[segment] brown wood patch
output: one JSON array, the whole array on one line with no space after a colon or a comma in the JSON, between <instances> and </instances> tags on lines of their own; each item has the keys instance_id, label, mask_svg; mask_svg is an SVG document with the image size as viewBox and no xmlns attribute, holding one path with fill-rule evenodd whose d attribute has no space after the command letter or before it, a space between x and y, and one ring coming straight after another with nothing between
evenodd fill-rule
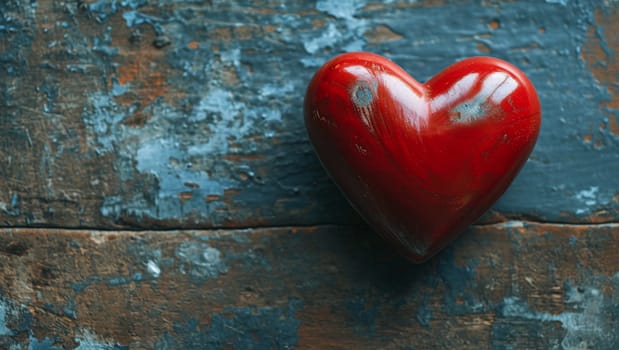
<instances>
[{"instance_id":1,"label":"brown wood patch","mask_svg":"<svg viewBox=\"0 0 619 350\"><path fill-rule=\"evenodd\" d=\"M0 235L0 331L6 329L13 336L0 338L3 345L49 342L60 348L71 348L90 342L134 348L187 348L193 345L217 348L270 348L401 349L410 346L423 349L448 348L478 349L481 343L490 348L548 349L563 344L588 344L600 350L619 342L613 333L619 316L614 307L618 299L619 229L616 225L588 226L546 225L514 222L475 227L440 255L423 265L412 265L398 258L365 228L329 227L264 229L236 231L117 232L5 229Z\"/></svg>"}]
</instances>

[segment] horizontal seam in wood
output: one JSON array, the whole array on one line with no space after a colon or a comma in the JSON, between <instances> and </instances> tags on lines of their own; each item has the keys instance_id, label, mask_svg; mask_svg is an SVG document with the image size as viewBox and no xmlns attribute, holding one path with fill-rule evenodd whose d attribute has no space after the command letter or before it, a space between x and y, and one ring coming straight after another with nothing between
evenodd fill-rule
<instances>
[{"instance_id":1,"label":"horizontal seam in wood","mask_svg":"<svg viewBox=\"0 0 619 350\"><path fill-rule=\"evenodd\" d=\"M90 232L113 233L125 232L126 233L155 233L159 232L163 233L176 232L226 232L243 231L266 230L272 229L281 230L316 229L337 229L339 228L369 230L369 227L363 225L347 224L338 224L322 223L320 224L280 225L250 226L226 227L193 227L161 228L123 228L125 227L111 228L81 227L29 227L25 226L7 227L0 228L0 231L68 231L77 232L86 231ZM488 223L477 223L469 226L473 228L517 228L531 226L563 227L567 228L581 227L602 228L619 228L619 222L614 221L597 223L570 223L546 221L516 220L509 220L505 221Z\"/></svg>"}]
</instances>

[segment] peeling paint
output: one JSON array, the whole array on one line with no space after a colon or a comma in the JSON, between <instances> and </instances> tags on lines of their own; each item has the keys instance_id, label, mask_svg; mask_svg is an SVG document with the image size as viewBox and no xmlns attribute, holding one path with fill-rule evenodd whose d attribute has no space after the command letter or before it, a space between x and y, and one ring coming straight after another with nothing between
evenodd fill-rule
<instances>
[{"instance_id":1,"label":"peeling paint","mask_svg":"<svg viewBox=\"0 0 619 350\"><path fill-rule=\"evenodd\" d=\"M343 0L336 2L325 0L318 0L316 3L316 8L320 11L327 13L337 18L350 19L354 18L355 13L361 8L367 4L367 1L361 0Z\"/></svg>"},{"instance_id":2,"label":"peeling paint","mask_svg":"<svg viewBox=\"0 0 619 350\"><path fill-rule=\"evenodd\" d=\"M110 46L112 41L110 32L111 28L106 32L105 31L101 37L94 37L93 42L92 50L95 52L103 54L103 55L111 57L119 55L119 48Z\"/></svg>"},{"instance_id":3,"label":"peeling paint","mask_svg":"<svg viewBox=\"0 0 619 350\"><path fill-rule=\"evenodd\" d=\"M92 131L95 137L91 146L100 153L113 151L114 142L119 132L120 123L124 118L126 112L122 112L119 107L113 101L114 94L94 93L90 98L92 111L85 109L83 116L85 123Z\"/></svg>"},{"instance_id":4,"label":"peeling paint","mask_svg":"<svg viewBox=\"0 0 619 350\"><path fill-rule=\"evenodd\" d=\"M590 212L596 207L602 205L608 205L613 198L604 193L600 193L600 189L599 186L590 186L589 189L582 190L575 194L574 198L578 200L581 203L587 206L586 208L580 208L576 209L576 214L585 214Z\"/></svg>"},{"instance_id":5,"label":"peeling paint","mask_svg":"<svg viewBox=\"0 0 619 350\"><path fill-rule=\"evenodd\" d=\"M135 10L140 7L146 4L148 0L99 0L92 3L88 4L88 9L90 13L94 14L99 22L103 22L107 20L112 15L125 8L129 8Z\"/></svg>"},{"instance_id":6,"label":"peeling paint","mask_svg":"<svg viewBox=\"0 0 619 350\"><path fill-rule=\"evenodd\" d=\"M255 141L242 142L246 139L258 135L271 138L282 121L282 109L273 105L272 98L278 96L287 96L295 87L288 83L279 88L272 84L264 86L263 93L254 97L265 102L263 106L250 107L233 91L217 85L205 88L189 114L183 112L160 100L143 108L154 116L139 129L127 127L121 122L136 111L136 106L122 106L113 99L130 91L130 85L114 84L110 93L99 92L90 96L91 106L85 109L82 117L91 132L91 143L98 153L118 153L124 158L119 165L128 176L121 176L122 180L131 180L133 175L125 169L128 161L135 164L137 172L150 176L156 181L151 188L154 197L148 198L142 197L106 196L100 212L105 217L119 217L127 214L139 217L146 216L162 220L178 219L188 215L207 217L216 222L226 220L226 213L218 210L223 206L217 201L211 204L207 199L208 195L223 198L226 190L241 187L240 182L229 176L226 162L216 159L241 150L236 144L242 144L246 153ZM229 65L240 71L241 52L237 47L219 53L222 67ZM196 129L204 131L198 140L192 135ZM192 194L181 198L182 193ZM194 166L196 160L200 166Z\"/></svg>"},{"instance_id":7,"label":"peeling paint","mask_svg":"<svg viewBox=\"0 0 619 350\"><path fill-rule=\"evenodd\" d=\"M159 22L159 19L146 15L135 10L130 11L125 11L122 16L126 23L127 27L134 27L146 23L153 25L157 28L157 22Z\"/></svg>"},{"instance_id":8,"label":"peeling paint","mask_svg":"<svg viewBox=\"0 0 619 350\"><path fill-rule=\"evenodd\" d=\"M304 42L304 46L306 51L310 54L314 54L321 49L332 46L337 43L341 36L334 23L329 23L326 30L320 36L313 39Z\"/></svg>"},{"instance_id":9,"label":"peeling paint","mask_svg":"<svg viewBox=\"0 0 619 350\"><path fill-rule=\"evenodd\" d=\"M143 173L154 175L158 180L158 199L157 206L160 212L152 217L167 218L183 216L182 209L178 196L180 192L191 190L187 187L187 183L195 184L192 191L197 194L196 199L189 202L198 208L206 208L204 197L208 194L224 195L224 190L233 186L233 181L221 179L217 180L210 179L207 173L199 170L193 170L191 163L187 158L186 154L193 155L192 146L186 151L180 149L180 144L173 139L150 139L140 145L136 152L137 170ZM197 154L203 155L208 153Z\"/></svg>"},{"instance_id":10,"label":"peeling paint","mask_svg":"<svg viewBox=\"0 0 619 350\"><path fill-rule=\"evenodd\" d=\"M0 297L0 336L9 336L13 335L13 332L8 328L7 324L7 320L8 306L4 303L2 299Z\"/></svg>"},{"instance_id":11,"label":"peeling paint","mask_svg":"<svg viewBox=\"0 0 619 350\"><path fill-rule=\"evenodd\" d=\"M80 345L74 349L77 350L129 350L128 346L124 346L120 345L110 342L102 340L97 334L87 329L81 329L78 336L74 340Z\"/></svg>"},{"instance_id":12,"label":"peeling paint","mask_svg":"<svg viewBox=\"0 0 619 350\"><path fill-rule=\"evenodd\" d=\"M565 285L565 298L564 302L567 310L559 313L537 312L530 307L527 302L517 297L506 297L498 308L498 312L501 317L516 318L544 322L559 322L567 332L560 343L560 348L568 350L587 349L593 348L598 349L614 349L619 343L619 337L614 332L617 328L616 310L613 300L604 294L599 287L601 281L580 285L576 285L568 281Z\"/></svg>"},{"instance_id":13,"label":"peeling paint","mask_svg":"<svg viewBox=\"0 0 619 350\"><path fill-rule=\"evenodd\" d=\"M29 339L28 350L60 350L60 348L54 346L55 342L54 340L47 337L46 337L41 341L30 335Z\"/></svg>"},{"instance_id":14,"label":"peeling paint","mask_svg":"<svg viewBox=\"0 0 619 350\"><path fill-rule=\"evenodd\" d=\"M22 344L22 339L28 339L30 333L33 326L33 321L34 317L27 307L10 299L3 296L0 290L0 348L12 350L13 349L24 349L26 345ZM48 350L46 347L40 350Z\"/></svg>"},{"instance_id":15,"label":"peeling paint","mask_svg":"<svg viewBox=\"0 0 619 350\"><path fill-rule=\"evenodd\" d=\"M248 136L262 125L267 126L271 123L276 123L281 122L281 112L275 109L260 107L253 109L238 101L232 92L218 88L214 88L199 102L189 120L198 122L203 121L208 118L212 118L209 124L212 132L207 143L198 145L188 150L194 154L198 152L202 154L210 153L217 154L224 154L229 151L228 142L228 138L232 137L237 140Z\"/></svg>"},{"instance_id":16,"label":"peeling paint","mask_svg":"<svg viewBox=\"0 0 619 350\"><path fill-rule=\"evenodd\" d=\"M340 48L345 52L363 51L367 41L363 35L369 28L367 20L358 18L355 16L359 9L360 9L368 3L363 0L345 0L336 2L320 0L316 2L316 9L320 11L335 17L338 21L328 23L326 28L320 35L309 38L303 41L305 49L309 54L316 54L320 51L326 48ZM310 63L305 59L304 64Z\"/></svg>"},{"instance_id":17,"label":"peeling paint","mask_svg":"<svg viewBox=\"0 0 619 350\"><path fill-rule=\"evenodd\" d=\"M188 275L199 280L207 278L213 278L223 274L227 273L228 269L223 260L221 252L205 243L197 242L182 242L176 250L176 255L179 260L179 272L184 275Z\"/></svg>"},{"instance_id":18,"label":"peeling paint","mask_svg":"<svg viewBox=\"0 0 619 350\"><path fill-rule=\"evenodd\" d=\"M593 206L597 203L596 196L596 195L599 191L599 187L597 186L592 186L587 190L582 190L575 195L576 199L582 201L585 205L589 206Z\"/></svg>"}]
</instances>

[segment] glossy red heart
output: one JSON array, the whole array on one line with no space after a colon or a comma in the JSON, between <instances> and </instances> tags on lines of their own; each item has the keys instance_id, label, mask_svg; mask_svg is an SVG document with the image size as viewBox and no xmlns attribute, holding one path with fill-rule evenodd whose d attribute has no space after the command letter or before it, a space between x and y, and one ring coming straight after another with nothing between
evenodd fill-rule
<instances>
[{"instance_id":1,"label":"glossy red heart","mask_svg":"<svg viewBox=\"0 0 619 350\"><path fill-rule=\"evenodd\" d=\"M488 57L476 57L463 60L447 68L424 84L417 82L392 61L372 53L348 53L336 57L319 69L309 84L304 103L305 123L310 138L322 164L354 207L376 231L413 262L422 262L438 252L484 213L502 195L523 165L533 148L538 135L541 121L540 103L533 85L521 71L505 61Z\"/></svg>"}]
</instances>

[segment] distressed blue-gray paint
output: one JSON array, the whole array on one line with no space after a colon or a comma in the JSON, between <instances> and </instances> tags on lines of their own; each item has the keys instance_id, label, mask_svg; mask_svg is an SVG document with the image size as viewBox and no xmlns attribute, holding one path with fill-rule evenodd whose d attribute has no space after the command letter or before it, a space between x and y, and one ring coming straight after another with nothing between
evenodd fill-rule
<instances>
[{"instance_id":1,"label":"distressed blue-gray paint","mask_svg":"<svg viewBox=\"0 0 619 350\"><path fill-rule=\"evenodd\" d=\"M388 56L422 82L458 59L486 53L512 62L526 72L538 89L543 108L543 126L537 146L529 162L494 210L504 215L567 222L603 215L610 220L617 219L619 204L615 197L619 183L619 138L610 131L608 115L619 115L619 111L603 106L612 96L594 77L580 55L590 27L595 28L602 50L612 56L615 49L604 41L604 29L594 23L595 9L609 9L616 4L599 0L495 2L491 4L480 0L428 6L422 1L408 3L361 0L321 1L285 5L264 4L269 11L247 11L250 1L208 4L201 1L133 1L99 0L79 9L76 2L56 7L47 15L59 24L39 29L41 5L23 0L13 0L1 4L0 35L4 41L0 62L7 78L0 81L0 104L8 108L1 125L16 145L26 144L40 161L42 176L27 180L45 185L26 189L9 183L2 190L26 198L35 189L52 204L42 209L15 210L7 204L3 215L12 222L78 226L82 222L103 227L122 225L141 226L152 224L192 227L276 225L359 222L359 218L337 192L313 154L303 127L302 102L307 82L320 65L338 53L365 49ZM133 32L170 38L170 46L148 52L163 75L164 93L157 98L126 103L140 92L134 80L120 84L120 68L143 49L128 43ZM90 182L75 181L56 164L71 164L74 159L92 159L107 168L105 177L98 179L93 164L83 171L98 184L86 208L70 209L79 215L61 215L67 208L59 205L78 183L79 190L90 194ZM73 103L66 103L67 75L85 83ZM380 26L396 34L388 41L372 41L365 35ZM140 112L150 117L141 126L128 126L124 122ZM42 56L33 45L35 39L50 46ZM22 90L21 86L37 86L36 96ZM230 37L214 35L218 30L228 30ZM12 154L17 146L5 145L5 153ZM150 62L142 62L141 72L148 72ZM248 27L253 35L236 33ZM594 142L586 142L583 135L592 135ZM87 140L87 149L75 140ZM31 122L23 126L25 112ZM41 62L38 67L30 67L29 62ZM490 52L479 52L480 44ZM0 198L1 205L11 199ZM226 190L235 190L227 197Z\"/></svg>"},{"instance_id":2,"label":"distressed blue-gray paint","mask_svg":"<svg viewBox=\"0 0 619 350\"><path fill-rule=\"evenodd\" d=\"M62 349L55 346L54 345L54 340L46 337L42 340L40 342L37 338L33 337L30 337L28 346L28 350L58 350Z\"/></svg>"},{"instance_id":3,"label":"distressed blue-gray paint","mask_svg":"<svg viewBox=\"0 0 619 350\"><path fill-rule=\"evenodd\" d=\"M103 340L96 334L91 331L86 329L80 330L80 335L75 338L75 341L79 344L74 350L127 350L130 348L124 345L120 345L116 343Z\"/></svg>"},{"instance_id":4,"label":"distressed blue-gray paint","mask_svg":"<svg viewBox=\"0 0 619 350\"><path fill-rule=\"evenodd\" d=\"M63 308L63 313L68 317L74 320L78 319L77 318L77 314L75 301L73 297L68 297L67 300L66 304Z\"/></svg>"},{"instance_id":5,"label":"distressed blue-gray paint","mask_svg":"<svg viewBox=\"0 0 619 350\"><path fill-rule=\"evenodd\" d=\"M480 301L476 299L470 291L476 288L476 266L479 262L471 259L465 267L458 267L454 260L454 250L450 246L440 257L438 267L438 278L440 278L446 289L444 296L445 309L449 313L461 314L473 312L482 312L487 306ZM463 302L457 302L460 298Z\"/></svg>"},{"instance_id":6,"label":"distressed blue-gray paint","mask_svg":"<svg viewBox=\"0 0 619 350\"><path fill-rule=\"evenodd\" d=\"M197 242L182 242L176 250L176 256L179 262L179 272L182 274L187 274L199 280L207 278L212 278L228 271L224 258L219 250L205 243Z\"/></svg>"},{"instance_id":7,"label":"distressed blue-gray paint","mask_svg":"<svg viewBox=\"0 0 619 350\"><path fill-rule=\"evenodd\" d=\"M429 329L430 323L431 320L432 322L433 315L432 311L429 304L428 304L427 300L423 300L425 301L419 305L417 309L416 318L420 325L427 329Z\"/></svg>"},{"instance_id":8,"label":"distressed blue-gray paint","mask_svg":"<svg viewBox=\"0 0 619 350\"><path fill-rule=\"evenodd\" d=\"M353 293L347 297L346 308L350 327L359 335L374 336L376 331L376 323L379 316L378 311L374 303L367 302L371 300L366 299L365 291Z\"/></svg>"},{"instance_id":9,"label":"distressed blue-gray paint","mask_svg":"<svg viewBox=\"0 0 619 350\"><path fill-rule=\"evenodd\" d=\"M462 58L481 54L475 44L482 43L491 48L490 54L513 62L528 74L538 89L542 101L544 122L538 145L522 173L494 209L507 215L527 215L548 220L573 220L562 216L565 211L577 217L590 215L597 210L617 207L612 201L619 184L612 174L618 172L619 155L616 137L611 134L600 135L606 142L605 148L597 149L582 142L583 125L598 125L605 122L605 116L596 112L600 103L608 99L608 93L597 84L592 74L585 69L579 53L597 4L589 1L531 3L523 2L486 6L476 2L396 11L388 7L368 13L362 11L369 1L348 1L342 4L318 1L315 7L320 13L314 16L273 16L267 21L281 27L272 40L251 43L267 54L282 44L288 48L286 61L306 63L311 59L320 64L339 52L364 49L386 54L421 80L425 80L447 65ZM146 201L133 202L122 196L112 210L104 209L103 214L118 215L128 207L143 207L142 213L160 219L183 217L192 212L204 217L212 217L213 211L204 200L204 194L221 194L224 188L238 188L242 191L232 205L242 207L246 203L265 202L288 195L275 179L266 179L266 183L242 183L212 162L194 162L198 168L171 171L166 159L167 152L176 152L178 158L216 158L231 151L228 139L245 140L242 152L274 152L281 161L308 152L306 142L287 144L285 149L264 148L269 144L268 137L257 143L246 138L252 134L277 135L279 139L304 138L300 107L305 85L315 67L301 67L295 75L284 75L286 70L259 52L247 57L242 42L223 43L220 54L211 52L207 43L193 51L180 46L192 39L204 43L204 38L191 34L220 27L206 22L171 16L158 22L177 44L168 51L169 64L184 73L170 79L173 84L187 87L187 91L197 91L192 111L184 120L187 128L177 128L162 141L155 141L148 125L139 132L144 136L126 135L121 131L112 132L114 139L129 158L137 161L137 171L152 174L159 180L158 200L151 204ZM298 161L310 162L311 170L295 180L305 204L314 197L307 186L316 178L329 185L313 157L304 157ZM380 44L368 44L363 34L378 24L386 25L404 39ZM183 182L190 174L201 177L205 191L199 191L190 203L182 203L176 196L183 188ZM180 118L175 108L157 103L152 106L155 115L151 124L158 127ZM221 69L233 69L243 82L237 87L227 87L209 77ZM160 162L145 166L143 155L154 143L162 156ZM195 18L224 16L224 7L211 9L205 14L198 7L191 10ZM230 15L238 23L256 23L264 19L236 11ZM309 220L328 222L338 221L337 217L321 212ZM314 18L325 18L326 26L316 29L307 27ZM211 131L201 137L191 136L186 131L195 128ZM273 176L292 172L274 165ZM200 174L207 165L213 176L210 180ZM249 75L242 62L249 63L257 74ZM500 27L494 31L487 25L492 20L498 21ZM593 187L599 189L584 200L583 193ZM100 114L97 119L114 123L108 114ZM130 12L131 19L140 13L140 5ZM132 152L131 147L136 143L144 147ZM267 96L257 93L265 90L274 92ZM324 196L315 199L329 203ZM303 32L300 41L295 32ZM206 59L196 61L196 54ZM604 172L594 170L604 165ZM337 206L345 206L344 202L337 201ZM180 149L173 145L186 144ZM216 223L226 219L223 215Z\"/></svg>"},{"instance_id":10,"label":"distressed blue-gray paint","mask_svg":"<svg viewBox=\"0 0 619 350\"><path fill-rule=\"evenodd\" d=\"M59 350L62 349L53 345L57 342L53 339L51 339L47 337L40 341L36 338L30 335L29 339L28 350Z\"/></svg>"},{"instance_id":11,"label":"distressed blue-gray paint","mask_svg":"<svg viewBox=\"0 0 619 350\"><path fill-rule=\"evenodd\" d=\"M93 275L81 280L72 282L71 288L75 295L85 292L87 288L100 288L100 284L112 287L123 287L129 284L154 283L163 275L167 273L171 275L186 275L195 284L202 285L206 282L217 278L228 273L229 269L236 269L260 271L260 273L270 273L273 268L270 261L263 256L260 251L254 250L251 246L252 242L243 235L220 235L215 233L207 236L198 235L178 244L174 250L173 255L169 256L162 254L161 250L157 249L141 240L137 240L126 247L126 254L136 261L141 262L130 267L127 275ZM49 304L46 309L56 314L64 313L68 317L77 319L77 314L73 296L68 296L67 304L62 306ZM224 253L217 247L223 241L238 244L244 248L239 251L228 251Z\"/></svg>"},{"instance_id":12,"label":"distressed blue-gray paint","mask_svg":"<svg viewBox=\"0 0 619 350\"><path fill-rule=\"evenodd\" d=\"M122 233L114 237L94 232L90 235L72 230L50 233L43 239L32 229L8 229L0 240L0 264L19 264L24 271L33 271L35 279L40 260L51 266L64 266L53 279L31 286L39 291L33 299L21 281L7 278L11 299L0 297L0 327L11 332L11 336L0 336L0 349L16 344L27 349L27 342L47 349L80 346L84 349L156 348L268 348L303 347L324 334L325 344L336 344L344 338L354 344L370 344L374 348L397 347L407 341L419 348L461 348L468 344L491 344L493 349L526 348L560 349L561 344L581 345L584 341L600 349L613 349L615 337L599 337L618 327L619 273L612 264L616 251L615 229L619 224L592 225L588 231L579 226L511 223L474 228L429 263L413 265L397 257L366 228L337 226L288 229L235 230L231 231ZM32 246L26 258L5 254L7 237ZM161 274L155 279L148 271L148 263L155 260ZM433 339L437 334L454 334L450 337Z\"/></svg>"},{"instance_id":13,"label":"distressed blue-gray paint","mask_svg":"<svg viewBox=\"0 0 619 350\"><path fill-rule=\"evenodd\" d=\"M101 280L101 276L92 276L82 281L72 283L71 288L74 292L78 293L81 292L90 286L94 283Z\"/></svg>"},{"instance_id":14,"label":"distressed blue-gray paint","mask_svg":"<svg viewBox=\"0 0 619 350\"><path fill-rule=\"evenodd\" d=\"M116 344L112 342L102 341L99 336L86 329L78 330L79 334L74 340L79 345L72 350L129 350L128 346ZM27 343L27 350L55 350L68 349L67 347L59 343L56 337L45 337L40 341L36 337L30 336ZM23 348L24 344L17 343L16 349Z\"/></svg>"},{"instance_id":15,"label":"distressed blue-gray paint","mask_svg":"<svg viewBox=\"0 0 619 350\"><path fill-rule=\"evenodd\" d=\"M186 319L178 320L175 325L175 332L165 335L157 342L155 349L159 350L170 349L196 349L200 348L219 349L231 348L236 349L290 349L296 347L298 340L297 332L301 322L296 318L295 313L303 309L303 304L300 300L290 299L287 304L280 308L272 307L228 307L221 313L212 313L210 324L201 324L197 319Z\"/></svg>"},{"instance_id":16,"label":"distressed blue-gray paint","mask_svg":"<svg viewBox=\"0 0 619 350\"><path fill-rule=\"evenodd\" d=\"M588 215L598 209L618 206L609 201L619 188L618 178L609 174L619 172L616 136L606 134L602 136L607 146L598 150L582 142L583 135L596 130L582 130L584 125L597 127L606 117L598 111L598 105L608 99L608 93L598 85L591 73L585 69L579 53L589 26L593 24L594 3L590 1L575 1L569 4L570 11L559 5L521 2L491 6L456 5L416 11L419 17L408 26L393 13L382 18L396 33L413 33L418 40L413 53L403 53L396 42L382 45L385 50L393 53L388 55L419 79L425 80L452 61L479 54L474 44L483 43L489 46L491 55L511 61L525 71L538 90L543 110L542 131L532 157L509 190L493 209L509 215L527 215L560 222L562 211L581 216ZM593 205L585 206L575 197L577 193L592 186L600 186ZM493 20L499 21L500 27L493 31L488 25ZM481 33L487 34L488 38L477 38ZM436 18L450 18L448 22ZM599 172L600 167L608 168Z\"/></svg>"},{"instance_id":17,"label":"distressed blue-gray paint","mask_svg":"<svg viewBox=\"0 0 619 350\"><path fill-rule=\"evenodd\" d=\"M131 278L125 277L114 277L107 280L107 284L110 286L118 286L125 285L131 282L132 280Z\"/></svg>"},{"instance_id":18,"label":"distressed blue-gray paint","mask_svg":"<svg viewBox=\"0 0 619 350\"><path fill-rule=\"evenodd\" d=\"M523 299L516 297L506 297L497 309L500 317L515 318L544 322L559 322L566 332L557 349L580 349L584 348L607 349L612 349L619 346L619 337L614 333L619 324L616 318L618 311L611 300L596 286L573 286L568 283L566 287L566 298L565 303L569 309L558 314L534 311Z\"/></svg>"},{"instance_id":19,"label":"distressed blue-gray paint","mask_svg":"<svg viewBox=\"0 0 619 350\"><path fill-rule=\"evenodd\" d=\"M0 348L5 349L21 349L26 347L21 343L20 339L26 338L31 331L34 317L25 306L5 297L0 290Z\"/></svg>"},{"instance_id":20,"label":"distressed blue-gray paint","mask_svg":"<svg viewBox=\"0 0 619 350\"><path fill-rule=\"evenodd\" d=\"M97 17L98 20L103 21L107 19L112 15L116 13L121 10L128 9L134 10L141 6L145 5L148 2L145 0L134 0L136 1L128 0L98 0L98 1L88 4L88 10Z\"/></svg>"},{"instance_id":21,"label":"distressed blue-gray paint","mask_svg":"<svg viewBox=\"0 0 619 350\"><path fill-rule=\"evenodd\" d=\"M8 327L6 321L7 323L7 318L8 308L0 298L0 336L8 336L13 335L13 333Z\"/></svg>"}]
</instances>

